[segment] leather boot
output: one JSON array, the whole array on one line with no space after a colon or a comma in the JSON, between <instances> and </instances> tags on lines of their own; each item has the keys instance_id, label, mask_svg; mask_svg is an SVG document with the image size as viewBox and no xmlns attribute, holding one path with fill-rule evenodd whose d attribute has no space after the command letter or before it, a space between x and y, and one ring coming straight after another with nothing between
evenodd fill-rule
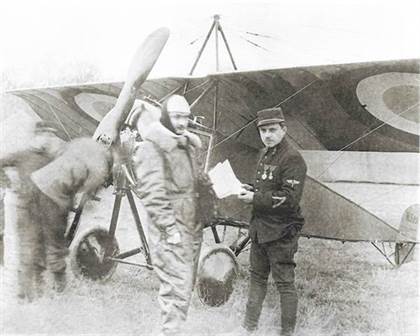
<instances>
[{"instance_id":1,"label":"leather boot","mask_svg":"<svg viewBox=\"0 0 420 336\"><path fill-rule=\"evenodd\" d=\"M286 293L280 293L281 299L281 336L292 336L294 333L296 322L297 310L298 300L296 292L286 292Z\"/></svg>"},{"instance_id":2,"label":"leather boot","mask_svg":"<svg viewBox=\"0 0 420 336\"><path fill-rule=\"evenodd\" d=\"M35 293L37 297L42 297L44 293L45 287L46 286L45 281L43 275L44 268L39 266L35 266L34 273L34 279Z\"/></svg>"},{"instance_id":3,"label":"leather boot","mask_svg":"<svg viewBox=\"0 0 420 336\"><path fill-rule=\"evenodd\" d=\"M261 313L263 302L265 298L267 290L267 283L262 283L255 281L251 278L250 284L248 300L246 308L245 320L244 321L243 326L246 330L251 332L257 330L258 323Z\"/></svg>"}]
</instances>

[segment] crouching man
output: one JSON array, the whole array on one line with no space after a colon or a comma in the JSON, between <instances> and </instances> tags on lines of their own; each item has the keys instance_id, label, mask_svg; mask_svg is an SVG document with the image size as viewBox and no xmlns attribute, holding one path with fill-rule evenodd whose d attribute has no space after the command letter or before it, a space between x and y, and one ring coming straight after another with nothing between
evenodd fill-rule
<instances>
[{"instance_id":1,"label":"crouching man","mask_svg":"<svg viewBox=\"0 0 420 336\"><path fill-rule=\"evenodd\" d=\"M245 185L242 193L238 196L241 201L253 204L253 211L249 232L251 240L250 263L250 284L245 319L243 323L243 334L256 330L260 316L267 289L267 281L270 271L280 294L281 306L281 335L289 336L294 333L297 311L298 299L295 287L295 265L294 256L298 248L298 234L304 223L299 204L303 190L306 173L306 165L301 155L285 138L286 132L285 120L281 108L260 110L257 115L257 126L261 139L265 146L261 154L253 186Z\"/></svg>"},{"instance_id":2,"label":"crouching man","mask_svg":"<svg viewBox=\"0 0 420 336\"><path fill-rule=\"evenodd\" d=\"M144 140L139 146L134 159L136 167L137 185L137 194L141 199L151 219L151 225L149 232L154 269L160 280L159 301L162 317L162 335L174 335L181 332L183 323L186 319L194 286L202 240L203 227L197 219L197 178L198 172L195 160L196 152L201 146L201 141L197 136L187 131L188 120L190 113L190 108L187 101L182 96L172 95L163 103L160 122L155 122L150 125L147 133L143 135Z\"/></svg>"},{"instance_id":3,"label":"crouching man","mask_svg":"<svg viewBox=\"0 0 420 336\"><path fill-rule=\"evenodd\" d=\"M102 145L89 138L79 138L69 143L64 151L52 162L32 174L31 179L36 188L33 208L37 212L32 214L41 225L44 241L44 250L47 266L54 276L54 286L57 292L61 292L66 288L66 258L68 250L65 238L65 234L69 212L73 205L75 195L80 192L93 193L103 184L110 174L113 161L111 151Z\"/></svg>"}]
</instances>

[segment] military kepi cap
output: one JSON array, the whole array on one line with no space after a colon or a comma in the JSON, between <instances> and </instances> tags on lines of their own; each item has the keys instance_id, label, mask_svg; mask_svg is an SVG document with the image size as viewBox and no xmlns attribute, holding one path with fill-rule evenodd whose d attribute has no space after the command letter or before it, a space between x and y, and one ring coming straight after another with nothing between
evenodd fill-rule
<instances>
[{"instance_id":1,"label":"military kepi cap","mask_svg":"<svg viewBox=\"0 0 420 336\"><path fill-rule=\"evenodd\" d=\"M257 112L257 127L269 124L278 123L284 122L285 121L282 109L279 107L275 107L277 108L270 108L261 110Z\"/></svg>"}]
</instances>

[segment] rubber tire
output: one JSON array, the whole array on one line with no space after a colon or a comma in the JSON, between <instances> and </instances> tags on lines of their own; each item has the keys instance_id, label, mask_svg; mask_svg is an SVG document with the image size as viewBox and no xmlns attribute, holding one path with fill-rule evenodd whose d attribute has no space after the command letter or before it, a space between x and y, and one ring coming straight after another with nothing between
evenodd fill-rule
<instances>
[{"instance_id":1,"label":"rubber tire","mask_svg":"<svg viewBox=\"0 0 420 336\"><path fill-rule=\"evenodd\" d=\"M208 306L215 307L221 306L227 302L234 290L234 286L239 272L239 267L235 256L231 249L220 244L208 249L208 251L203 251L200 260L196 285L196 291L199 298L202 303ZM222 271L223 274L211 274L215 271L214 267L212 271L211 264L215 265L224 261L230 264L228 268L222 269L225 267L216 267L217 269ZM222 280L219 275L224 275ZM217 259L213 258L218 255Z\"/></svg>"},{"instance_id":2,"label":"rubber tire","mask_svg":"<svg viewBox=\"0 0 420 336\"><path fill-rule=\"evenodd\" d=\"M119 254L119 247L116 238L110 235L107 229L100 227L95 227L83 233L72 242L70 257L70 263L72 271L76 277L88 279L96 281L104 282L110 279L117 267L117 263L113 261L105 260L104 259L109 256L115 256Z\"/></svg>"}]
</instances>

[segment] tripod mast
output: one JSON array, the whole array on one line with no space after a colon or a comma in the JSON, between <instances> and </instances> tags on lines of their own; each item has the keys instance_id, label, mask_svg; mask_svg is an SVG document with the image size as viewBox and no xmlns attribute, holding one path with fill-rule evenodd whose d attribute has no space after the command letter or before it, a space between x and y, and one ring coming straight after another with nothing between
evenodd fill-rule
<instances>
[{"instance_id":1,"label":"tripod mast","mask_svg":"<svg viewBox=\"0 0 420 336\"><path fill-rule=\"evenodd\" d=\"M213 32L215 36L215 48L216 72L220 71L220 65L219 58L220 54L219 43L220 35L224 44L229 55L234 70L237 70L237 67L220 21L220 15L217 14L213 16L213 20L212 24L202 45L191 69L189 73L190 76L193 75L195 69L206 47ZM209 166L210 158L214 143L217 127L218 116L219 117L217 108L218 104L219 87L217 79L214 84L215 89L213 107L213 116L212 133L210 137L209 146L207 150L205 163L204 170L207 171ZM184 94L187 92L189 81L186 81L184 88ZM195 105L204 95L208 91L204 91L206 92L198 98L193 104Z\"/></svg>"},{"instance_id":2,"label":"tripod mast","mask_svg":"<svg viewBox=\"0 0 420 336\"><path fill-rule=\"evenodd\" d=\"M220 21L220 15L217 14L213 16L213 22L205 39L200 49L192 67L188 75L192 75L201 57L203 52L207 45L211 35L214 31L215 36L216 56L216 71L219 71L219 32L221 36L229 55L234 70L238 70L232 54L228 43L221 24Z\"/></svg>"}]
</instances>

